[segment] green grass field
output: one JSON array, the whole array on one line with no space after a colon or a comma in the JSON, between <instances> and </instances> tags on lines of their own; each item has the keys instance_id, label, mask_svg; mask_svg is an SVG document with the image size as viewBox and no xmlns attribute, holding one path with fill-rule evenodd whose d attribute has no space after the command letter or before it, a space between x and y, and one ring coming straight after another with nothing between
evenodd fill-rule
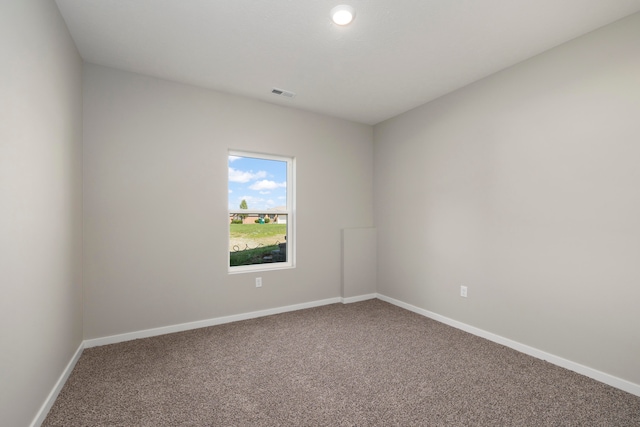
<instances>
[{"instance_id":1,"label":"green grass field","mask_svg":"<svg viewBox=\"0 0 640 427\"><path fill-rule=\"evenodd\" d=\"M273 246L263 246L256 249L244 250L237 252L230 252L230 266L236 266L249 265L260 264L264 262L263 257L266 255L270 255L274 251L279 249L279 246L275 245Z\"/></svg>"},{"instance_id":2,"label":"green grass field","mask_svg":"<svg viewBox=\"0 0 640 427\"><path fill-rule=\"evenodd\" d=\"M286 243L286 224L230 224L230 265L233 266L262 263L262 256L271 254L271 251L279 249L277 243Z\"/></svg>"},{"instance_id":3,"label":"green grass field","mask_svg":"<svg viewBox=\"0 0 640 427\"><path fill-rule=\"evenodd\" d=\"M281 242L283 242L286 234L286 224L230 224L230 237L232 238L254 239L259 240L275 238L276 240L281 237Z\"/></svg>"}]
</instances>

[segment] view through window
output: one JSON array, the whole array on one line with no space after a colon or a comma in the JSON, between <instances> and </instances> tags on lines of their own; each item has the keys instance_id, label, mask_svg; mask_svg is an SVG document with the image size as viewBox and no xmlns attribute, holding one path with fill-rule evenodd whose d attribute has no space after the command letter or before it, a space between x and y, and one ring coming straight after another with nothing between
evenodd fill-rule
<instances>
[{"instance_id":1,"label":"view through window","mask_svg":"<svg viewBox=\"0 0 640 427\"><path fill-rule=\"evenodd\" d=\"M284 157L240 152L230 152L228 159L229 258L229 270L235 272L289 267L293 267L293 159Z\"/></svg>"}]
</instances>

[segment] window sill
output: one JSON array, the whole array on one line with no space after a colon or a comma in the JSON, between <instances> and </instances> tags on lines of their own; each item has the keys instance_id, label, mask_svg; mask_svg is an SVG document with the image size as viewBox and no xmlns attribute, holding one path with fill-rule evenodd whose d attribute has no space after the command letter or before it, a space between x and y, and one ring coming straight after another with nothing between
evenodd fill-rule
<instances>
[{"instance_id":1,"label":"window sill","mask_svg":"<svg viewBox=\"0 0 640 427\"><path fill-rule=\"evenodd\" d=\"M249 273L264 272L278 270L283 270L296 268L294 264L288 263L277 263L275 264L257 264L244 266L230 267L228 269L228 274L236 274Z\"/></svg>"}]
</instances>

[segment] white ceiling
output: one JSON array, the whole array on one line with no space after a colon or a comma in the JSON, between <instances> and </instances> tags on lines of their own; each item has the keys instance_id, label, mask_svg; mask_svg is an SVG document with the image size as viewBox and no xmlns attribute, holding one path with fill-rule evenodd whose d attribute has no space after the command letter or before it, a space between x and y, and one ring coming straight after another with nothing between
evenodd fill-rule
<instances>
[{"instance_id":1,"label":"white ceiling","mask_svg":"<svg viewBox=\"0 0 640 427\"><path fill-rule=\"evenodd\" d=\"M369 124L375 124L415 107L583 34L640 10L640 0L237 0L55 0L85 61L240 95ZM328 18L331 8L344 2L356 8L356 19L348 27L338 27ZM290 99L270 94L273 86L295 92L297 97Z\"/></svg>"}]
</instances>

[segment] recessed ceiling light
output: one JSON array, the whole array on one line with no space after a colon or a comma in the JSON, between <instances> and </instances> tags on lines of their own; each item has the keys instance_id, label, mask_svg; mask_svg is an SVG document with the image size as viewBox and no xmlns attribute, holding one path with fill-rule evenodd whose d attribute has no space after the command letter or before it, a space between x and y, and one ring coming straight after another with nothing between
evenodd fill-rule
<instances>
[{"instance_id":1,"label":"recessed ceiling light","mask_svg":"<svg viewBox=\"0 0 640 427\"><path fill-rule=\"evenodd\" d=\"M354 19L355 15L355 9L348 5L338 5L331 10L331 18L335 24L343 26L349 24Z\"/></svg>"}]
</instances>

